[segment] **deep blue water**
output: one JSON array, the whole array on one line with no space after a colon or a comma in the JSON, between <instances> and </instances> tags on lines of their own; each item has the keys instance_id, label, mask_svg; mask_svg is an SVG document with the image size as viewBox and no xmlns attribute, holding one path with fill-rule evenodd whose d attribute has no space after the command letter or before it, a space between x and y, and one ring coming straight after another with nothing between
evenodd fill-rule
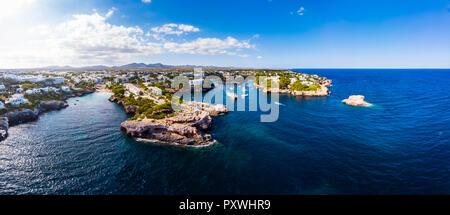
<instances>
[{"instance_id":1,"label":"deep blue water","mask_svg":"<svg viewBox=\"0 0 450 215\"><path fill-rule=\"evenodd\" d=\"M64 110L46 113L37 121L10 128L8 140L0 142L0 194L412 194L450 194L450 94L447 89L450 82L450 70L299 70L307 73L325 76L333 80L332 93L329 97L312 98L280 95L280 113L278 121L271 123L259 123L260 112L231 112L224 116L216 117L211 133L221 143L210 147L198 149L156 145L138 142L123 135L118 127L127 117L121 107L107 101L108 95L96 93L69 100L70 106ZM342 104L341 100L355 94L365 95L368 102L373 103L373 107L353 107Z\"/></svg>"}]
</instances>

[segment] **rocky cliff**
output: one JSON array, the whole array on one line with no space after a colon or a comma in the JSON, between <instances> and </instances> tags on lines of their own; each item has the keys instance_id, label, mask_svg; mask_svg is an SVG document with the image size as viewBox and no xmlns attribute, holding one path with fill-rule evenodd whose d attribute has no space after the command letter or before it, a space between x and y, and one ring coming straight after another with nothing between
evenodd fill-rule
<instances>
[{"instance_id":1,"label":"rocky cliff","mask_svg":"<svg viewBox=\"0 0 450 215\"><path fill-rule=\"evenodd\" d=\"M154 141L160 143L187 146L206 146L215 142L215 141L210 134L206 133L206 130L212 125L212 115L220 115L226 113L228 109L223 105L212 105L204 103L194 102L187 102L182 105L182 110L178 112L172 117L157 120L153 119L133 120L127 120L121 124L121 130L131 137Z\"/></svg>"}]
</instances>

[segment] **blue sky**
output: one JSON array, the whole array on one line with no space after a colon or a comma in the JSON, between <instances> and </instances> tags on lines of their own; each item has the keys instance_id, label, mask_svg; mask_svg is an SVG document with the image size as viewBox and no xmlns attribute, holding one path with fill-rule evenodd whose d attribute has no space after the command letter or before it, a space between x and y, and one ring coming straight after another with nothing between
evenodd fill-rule
<instances>
[{"instance_id":1,"label":"blue sky","mask_svg":"<svg viewBox=\"0 0 450 215\"><path fill-rule=\"evenodd\" d=\"M76 66L100 64L111 65L133 62L153 63L158 62L178 65L187 64L252 67L299 68L450 68L450 0L421 1L349 0L263 0L245 1L231 0L223 1L201 0L197 1L163 0L152 0L146 3L141 0L94 0L90 1L68 0L17 0L23 3L0 3L7 15L0 16L0 27L9 31L0 37L0 67L25 67L55 65L72 65Z\"/></svg>"}]
</instances>

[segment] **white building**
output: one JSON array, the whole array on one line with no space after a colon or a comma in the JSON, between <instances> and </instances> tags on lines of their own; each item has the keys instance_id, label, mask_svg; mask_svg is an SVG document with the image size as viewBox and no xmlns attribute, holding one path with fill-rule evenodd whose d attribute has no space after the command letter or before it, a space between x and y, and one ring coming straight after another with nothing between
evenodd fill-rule
<instances>
[{"instance_id":1,"label":"white building","mask_svg":"<svg viewBox=\"0 0 450 215\"><path fill-rule=\"evenodd\" d=\"M4 103L14 105L19 105L28 103L28 100L24 98L23 94L15 94Z\"/></svg>"},{"instance_id":2,"label":"white building","mask_svg":"<svg viewBox=\"0 0 450 215\"><path fill-rule=\"evenodd\" d=\"M0 84L0 90L5 90L6 88L4 84Z\"/></svg>"},{"instance_id":3,"label":"white building","mask_svg":"<svg viewBox=\"0 0 450 215\"><path fill-rule=\"evenodd\" d=\"M49 91L58 92L59 92L59 89L54 87L49 87Z\"/></svg>"}]
</instances>

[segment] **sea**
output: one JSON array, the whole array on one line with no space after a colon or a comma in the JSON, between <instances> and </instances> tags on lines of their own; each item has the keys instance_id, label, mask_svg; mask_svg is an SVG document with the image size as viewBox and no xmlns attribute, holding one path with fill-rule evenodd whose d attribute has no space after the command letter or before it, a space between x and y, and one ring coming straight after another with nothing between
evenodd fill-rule
<instances>
[{"instance_id":1,"label":"sea","mask_svg":"<svg viewBox=\"0 0 450 215\"><path fill-rule=\"evenodd\" d=\"M208 131L218 143L208 147L188 148L140 142L126 136L120 130L120 123L129 117L119 105L108 101L109 94L95 93L68 100L69 108L44 114L36 121L9 128L9 137L0 143L0 194L169 194L318 194L323 195L346 194L450 194L450 69L297 69L293 71L322 76L332 79L331 95L327 97L305 97L279 94L279 119L274 122L260 122L261 111L232 111L225 115L214 117L213 127ZM372 107L357 107L345 105L340 101L351 95L364 95L367 102L372 103ZM249 91L257 89L247 85Z\"/></svg>"}]
</instances>

